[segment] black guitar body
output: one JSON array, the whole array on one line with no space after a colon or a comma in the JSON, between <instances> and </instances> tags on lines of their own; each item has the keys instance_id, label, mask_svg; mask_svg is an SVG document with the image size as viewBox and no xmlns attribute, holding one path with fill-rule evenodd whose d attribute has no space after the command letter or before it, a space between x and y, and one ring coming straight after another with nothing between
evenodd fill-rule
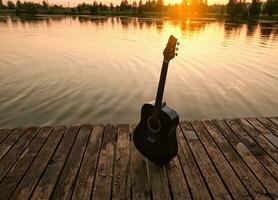
<instances>
[{"instance_id":1,"label":"black guitar body","mask_svg":"<svg viewBox=\"0 0 278 200\"><path fill-rule=\"evenodd\" d=\"M159 117L159 128L154 130L150 127L149 122L152 116L154 109L154 105L149 103L142 106L141 113L141 119L133 134L133 140L136 147L140 152L151 161L161 166L167 164L171 159L177 155L178 147L176 135L176 129L178 125L179 119L177 112L171 108L166 105L164 105L161 109Z\"/></svg>"}]
</instances>

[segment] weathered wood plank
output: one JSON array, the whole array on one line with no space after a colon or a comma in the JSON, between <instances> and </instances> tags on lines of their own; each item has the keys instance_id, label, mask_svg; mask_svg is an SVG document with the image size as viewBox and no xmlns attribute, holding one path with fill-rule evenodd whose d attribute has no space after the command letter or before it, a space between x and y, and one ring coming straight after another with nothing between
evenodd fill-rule
<instances>
[{"instance_id":1,"label":"weathered wood plank","mask_svg":"<svg viewBox=\"0 0 278 200\"><path fill-rule=\"evenodd\" d=\"M250 146L250 143L249 145L249 149L246 145L246 143L244 143L237 138L242 138L241 133L242 134L246 134L237 123L233 120L228 120L226 119L225 121L229 127L233 130L233 132L229 132L228 135L224 135L230 142L243 159L246 163L248 166L253 172L264 186L271 196L275 198L278 198L278 187L277 182L271 174L262 164L262 162L259 162L255 155L260 154L261 154L262 150L256 150L254 147L257 147L257 145L253 145L253 148L254 149L249 150ZM223 134L227 134L226 132L223 132ZM254 151L256 151L259 153L254 153ZM246 139L243 138L245 141ZM250 152L253 151L253 153Z\"/></svg>"},{"instance_id":2,"label":"weathered wood plank","mask_svg":"<svg viewBox=\"0 0 278 200\"><path fill-rule=\"evenodd\" d=\"M191 197L189 189L187 184L186 179L183 173L178 157L176 156L177 157L173 158L171 162L166 166L166 170L168 177L172 195L172 198L176 200L187 200L191 199Z\"/></svg>"},{"instance_id":3,"label":"weathered wood plank","mask_svg":"<svg viewBox=\"0 0 278 200\"><path fill-rule=\"evenodd\" d=\"M28 169L34 159L50 134L52 130L52 128L48 127L43 127L39 132L22 154L9 172L4 178L0 184L0 199L4 200L9 198L11 196L17 185Z\"/></svg>"},{"instance_id":4,"label":"weathered wood plank","mask_svg":"<svg viewBox=\"0 0 278 200\"><path fill-rule=\"evenodd\" d=\"M19 140L13 146L9 151L2 159L0 163L0 181L3 179L6 174L17 160L25 149L36 135L38 130L38 128L29 128Z\"/></svg>"},{"instance_id":5,"label":"weathered wood plank","mask_svg":"<svg viewBox=\"0 0 278 200\"><path fill-rule=\"evenodd\" d=\"M278 117L269 117L268 119L278 127Z\"/></svg>"},{"instance_id":6,"label":"weathered wood plank","mask_svg":"<svg viewBox=\"0 0 278 200\"><path fill-rule=\"evenodd\" d=\"M130 191L131 187L130 182L130 175L131 170L130 159L130 130L129 125L119 125L118 128L117 134L116 153L115 166L114 173L113 194L113 198L111 199L130 199Z\"/></svg>"},{"instance_id":7,"label":"weathered wood plank","mask_svg":"<svg viewBox=\"0 0 278 200\"><path fill-rule=\"evenodd\" d=\"M249 194L237 175L227 161L224 156L215 143L201 122L202 121L196 121L190 122L194 129L205 149L215 166L223 181L230 192L234 199L251 199L251 198Z\"/></svg>"},{"instance_id":8,"label":"weathered wood plank","mask_svg":"<svg viewBox=\"0 0 278 200\"><path fill-rule=\"evenodd\" d=\"M247 118L247 121L257 130L258 134L258 135L262 136L263 135L271 144L277 148L278 148L278 137L271 132L258 121L256 120L258 119L251 118Z\"/></svg>"},{"instance_id":9,"label":"weathered wood plank","mask_svg":"<svg viewBox=\"0 0 278 200\"><path fill-rule=\"evenodd\" d=\"M75 186L75 183L77 179L78 172L80 168L83 156L86 149L87 145L91 132L92 126L90 125L82 125L79 131L68 158L63 169L56 186L51 197L51 199L59 199L61 200L66 199L70 199L72 195L73 190Z\"/></svg>"},{"instance_id":10,"label":"weathered wood plank","mask_svg":"<svg viewBox=\"0 0 278 200\"><path fill-rule=\"evenodd\" d=\"M260 161L269 172L273 175L276 180L278 180L278 164L268 155L264 149L253 140L246 132L236 121L237 120L226 120L228 124L234 131L240 139L254 156ZM265 138L262 139L266 140ZM275 147L272 148L276 149Z\"/></svg>"},{"instance_id":11,"label":"weathered wood plank","mask_svg":"<svg viewBox=\"0 0 278 200\"><path fill-rule=\"evenodd\" d=\"M63 137L53 156L51 157L50 162L47 166L35 189L31 198L31 199L35 200L39 199L41 200L46 199L44 200L49 199L52 193L52 192L65 163L69 153L72 147L80 127L78 126L75 126L68 128Z\"/></svg>"},{"instance_id":12,"label":"weathered wood plank","mask_svg":"<svg viewBox=\"0 0 278 200\"><path fill-rule=\"evenodd\" d=\"M21 181L17 187L11 198L12 199L18 199L25 200L29 199L33 191L41 176L57 146L61 139L65 130L65 127L56 127L48 138L46 142L31 165Z\"/></svg>"},{"instance_id":13,"label":"weathered wood plank","mask_svg":"<svg viewBox=\"0 0 278 200\"><path fill-rule=\"evenodd\" d=\"M276 167L276 165L274 159L270 157L267 153L263 148L263 147L258 144L247 132L235 119L224 119L224 120L230 127L238 137L245 145L249 150L252 154L253 153L256 158L264 165L265 165L265 161L267 164L269 161L270 166L272 166ZM264 138L262 139L266 140L275 150L275 147L271 144ZM271 168L268 170L272 171ZM268 166L264 166L267 168L268 168Z\"/></svg>"},{"instance_id":14,"label":"weathered wood plank","mask_svg":"<svg viewBox=\"0 0 278 200\"><path fill-rule=\"evenodd\" d=\"M274 134L277 136L278 136L278 126L277 126L272 122L268 119L266 118L257 118L258 122L259 121Z\"/></svg>"},{"instance_id":15,"label":"weathered wood plank","mask_svg":"<svg viewBox=\"0 0 278 200\"><path fill-rule=\"evenodd\" d=\"M226 123L221 120L214 120L212 121L216 124L214 125L210 120L203 121L203 123L214 140L231 165L254 199L270 199L265 189L243 160L238 154L233 147L222 134L224 134L226 137L234 133L231 133L231 129L230 131L226 124ZM232 139L233 139L233 135L232 137L228 137Z\"/></svg>"},{"instance_id":16,"label":"weathered wood plank","mask_svg":"<svg viewBox=\"0 0 278 200\"><path fill-rule=\"evenodd\" d=\"M0 129L0 144L7 138L12 131L12 129Z\"/></svg>"},{"instance_id":17,"label":"weathered wood plank","mask_svg":"<svg viewBox=\"0 0 278 200\"><path fill-rule=\"evenodd\" d=\"M206 183L200 170L194 158L186 140L182 132L180 127L177 128L177 132L178 144L179 144L178 149L179 147L178 153L178 157L180 161L183 171L188 182L188 185L190 189L192 196L193 199L211 199L210 193Z\"/></svg>"},{"instance_id":18,"label":"weathered wood plank","mask_svg":"<svg viewBox=\"0 0 278 200\"><path fill-rule=\"evenodd\" d=\"M151 190L152 192L152 196L154 200L167 199L171 199L169 187L168 185L169 185L166 172L164 167L157 166L157 165L148 160L147 159L148 164L150 180Z\"/></svg>"},{"instance_id":19,"label":"weathered wood plank","mask_svg":"<svg viewBox=\"0 0 278 200\"><path fill-rule=\"evenodd\" d=\"M263 150L267 152L269 156L275 160L277 163L278 161L278 149L264 137L257 131L256 130L253 126L248 123L247 120L243 119L236 119L237 123L248 133L251 138L263 148Z\"/></svg>"},{"instance_id":20,"label":"weathered wood plank","mask_svg":"<svg viewBox=\"0 0 278 200\"><path fill-rule=\"evenodd\" d=\"M107 124L104 131L103 142L102 140L100 155L99 160L96 177L95 182L93 187L93 191L92 195L94 199L109 199L112 194L112 182L113 172L114 158L115 146L117 130L117 126Z\"/></svg>"},{"instance_id":21,"label":"weathered wood plank","mask_svg":"<svg viewBox=\"0 0 278 200\"><path fill-rule=\"evenodd\" d=\"M201 170L211 192L211 194L214 198L219 199L231 199L231 197L227 189L222 181L209 157L197 136L195 132L191 126L188 122L182 122L181 124L184 135L188 142L192 152Z\"/></svg>"},{"instance_id":22,"label":"weathered wood plank","mask_svg":"<svg viewBox=\"0 0 278 200\"><path fill-rule=\"evenodd\" d=\"M0 145L0 162L3 157L17 141L24 133L25 130L27 130L27 128L16 128L18 129L14 129L9 135Z\"/></svg>"},{"instance_id":23,"label":"weathered wood plank","mask_svg":"<svg viewBox=\"0 0 278 200\"><path fill-rule=\"evenodd\" d=\"M132 181L132 199L138 200L147 199L151 199L151 195L150 190L151 190L150 186L150 182L148 174L147 163L146 159L144 158L136 148L134 144L135 143L132 143L131 150L131 154L132 178L131 183ZM136 126L132 124L131 129L131 131L132 135Z\"/></svg>"},{"instance_id":24,"label":"weathered wood plank","mask_svg":"<svg viewBox=\"0 0 278 200\"><path fill-rule=\"evenodd\" d=\"M95 126L92 130L92 132L89 141L80 170L76 183L73 194L72 199L76 199L77 200L81 199L85 200L86 199L90 199L95 175L96 172L99 155L100 148L103 135L104 126Z\"/></svg>"}]
</instances>

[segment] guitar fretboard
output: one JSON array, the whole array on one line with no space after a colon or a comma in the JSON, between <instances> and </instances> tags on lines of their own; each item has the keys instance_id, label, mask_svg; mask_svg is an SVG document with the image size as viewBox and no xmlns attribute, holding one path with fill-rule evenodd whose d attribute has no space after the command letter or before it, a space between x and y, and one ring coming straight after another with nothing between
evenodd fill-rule
<instances>
[{"instance_id":1,"label":"guitar fretboard","mask_svg":"<svg viewBox=\"0 0 278 200\"><path fill-rule=\"evenodd\" d=\"M158 119L162 103L163 96L164 92L165 84L167 75L168 67L169 61L168 63L165 59L163 62L163 63L160 76L158 88L155 102L155 106L153 114L153 118Z\"/></svg>"}]
</instances>

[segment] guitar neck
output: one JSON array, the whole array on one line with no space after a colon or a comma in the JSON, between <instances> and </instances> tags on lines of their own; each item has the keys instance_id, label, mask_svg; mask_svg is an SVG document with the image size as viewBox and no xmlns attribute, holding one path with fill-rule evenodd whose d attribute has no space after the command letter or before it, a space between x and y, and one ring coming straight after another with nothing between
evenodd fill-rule
<instances>
[{"instance_id":1,"label":"guitar neck","mask_svg":"<svg viewBox=\"0 0 278 200\"><path fill-rule=\"evenodd\" d=\"M163 60L163 62L160 76L158 88L156 97L154 111L153 113L153 117L157 119L159 117L159 113L162 105L162 101L164 92L165 85L167 74L169 62L165 60Z\"/></svg>"}]
</instances>

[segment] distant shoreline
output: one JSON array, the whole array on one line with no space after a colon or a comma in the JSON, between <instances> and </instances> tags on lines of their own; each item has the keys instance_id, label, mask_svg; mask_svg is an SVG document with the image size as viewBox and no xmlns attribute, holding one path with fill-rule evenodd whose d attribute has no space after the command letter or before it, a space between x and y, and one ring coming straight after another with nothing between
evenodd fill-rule
<instances>
[{"instance_id":1,"label":"distant shoreline","mask_svg":"<svg viewBox=\"0 0 278 200\"><path fill-rule=\"evenodd\" d=\"M43 11L35 14L31 14L23 12L24 13L18 13L17 14L16 9L0 9L0 16L19 16L17 17L26 16L52 16L56 15L65 16L87 16L98 17L102 16L109 17L141 17L154 18L154 17L158 18L162 18L179 19L183 20L190 19L197 19L218 20L230 20L238 22L246 22L250 21L267 20L278 22L278 15L269 16L261 15L263 16L249 17L244 18L240 17L230 17L227 15L222 15L219 13L208 13L204 15L200 16L189 16L191 17L185 16L180 16L174 15L168 12L145 12L141 13L117 12L102 12L97 14L93 14L89 12L77 12L73 13L69 12L65 12L65 10L55 10L57 11L51 13Z\"/></svg>"}]
</instances>

